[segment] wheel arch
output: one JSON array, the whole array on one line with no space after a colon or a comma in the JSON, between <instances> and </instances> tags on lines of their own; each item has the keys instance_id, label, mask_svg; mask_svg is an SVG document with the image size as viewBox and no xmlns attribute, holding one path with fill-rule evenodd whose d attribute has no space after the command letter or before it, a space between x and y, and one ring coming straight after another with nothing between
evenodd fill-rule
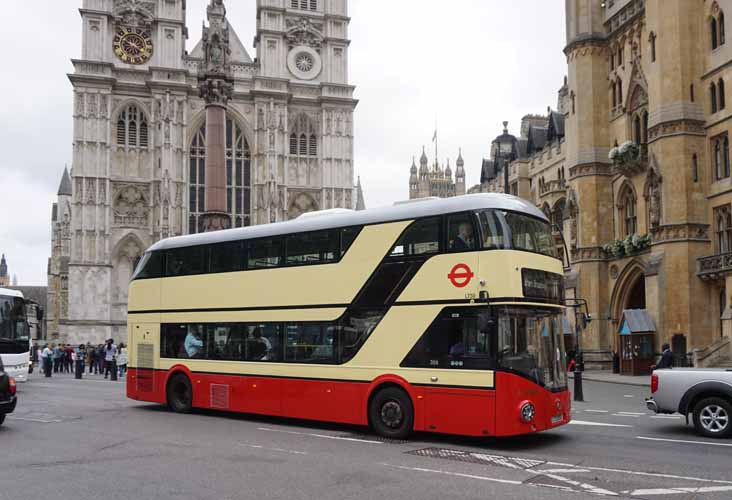
<instances>
[{"instance_id":1,"label":"wheel arch","mask_svg":"<svg viewBox=\"0 0 732 500\"><path fill-rule=\"evenodd\" d=\"M687 415L692 412L697 403L704 398L713 397L720 397L732 403L732 385L723 382L715 381L707 381L699 383L688 389L680 401L678 410L680 414Z\"/></svg>"},{"instance_id":2,"label":"wheel arch","mask_svg":"<svg viewBox=\"0 0 732 500\"><path fill-rule=\"evenodd\" d=\"M368 391L365 408L366 422L370 423L369 409L374 396L380 391L386 388L393 387L400 389L406 393L410 400L414 414L413 428L416 428L417 417L418 409L415 403L417 396L412 385L402 377L395 375L383 375L372 381Z\"/></svg>"},{"instance_id":3,"label":"wheel arch","mask_svg":"<svg viewBox=\"0 0 732 500\"><path fill-rule=\"evenodd\" d=\"M168 370L164 380L165 396L167 400L167 391L170 381L175 375L182 374L187 376L191 384L192 391L193 389L193 374L187 366L181 365L175 365Z\"/></svg>"}]
</instances>

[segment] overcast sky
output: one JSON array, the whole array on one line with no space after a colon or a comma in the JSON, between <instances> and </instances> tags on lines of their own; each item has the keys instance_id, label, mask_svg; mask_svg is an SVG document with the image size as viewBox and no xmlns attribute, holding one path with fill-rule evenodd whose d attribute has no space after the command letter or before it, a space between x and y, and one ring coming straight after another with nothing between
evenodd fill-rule
<instances>
[{"instance_id":1,"label":"overcast sky","mask_svg":"<svg viewBox=\"0 0 732 500\"><path fill-rule=\"evenodd\" d=\"M557 92L567 71L564 55L564 2L557 0L350 0L351 31L350 80L357 88L355 167L362 180L367 206L383 205L408 197L408 178L412 157L420 155L423 144L434 157L432 138L437 116L440 162L449 157L452 167L462 146L469 186L479 182L481 159L488 154L491 140L501 132L501 122L508 119L512 133L517 134L521 117L528 113L545 113L547 106L556 107ZM6 253L11 274L17 274L20 285L45 285L47 260L50 255L50 226L51 208L65 163L71 165L72 117L72 86L65 75L73 70L69 59L81 57L80 0L31 0L4 4L4 18L10 20L0 31L0 45L5 47L0 93L3 99L0 117L0 253ZM252 43L255 32L255 0L226 0L230 21L254 58ZM208 0L188 0L189 50L198 41Z\"/></svg>"}]
</instances>

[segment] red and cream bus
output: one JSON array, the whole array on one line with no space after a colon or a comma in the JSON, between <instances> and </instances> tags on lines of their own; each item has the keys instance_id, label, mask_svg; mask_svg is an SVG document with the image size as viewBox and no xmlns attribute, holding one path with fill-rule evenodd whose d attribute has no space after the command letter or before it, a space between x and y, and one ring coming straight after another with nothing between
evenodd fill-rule
<instances>
[{"instance_id":1,"label":"red and cream bus","mask_svg":"<svg viewBox=\"0 0 732 500\"><path fill-rule=\"evenodd\" d=\"M155 244L141 259L130 286L128 327L130 354L127 394L132 399L166 404L179 413L201 408L366 425L386 437L403 437L416 430L479 436L508 436L546 430L567 423L571 417L562 332L563 296L563 262L556 256L550 223L539 209L515 196L479 194L446 199L426 199L358 212L339 210L310 213L288 222L171 238Z\"/></svg>"}]
</instances>

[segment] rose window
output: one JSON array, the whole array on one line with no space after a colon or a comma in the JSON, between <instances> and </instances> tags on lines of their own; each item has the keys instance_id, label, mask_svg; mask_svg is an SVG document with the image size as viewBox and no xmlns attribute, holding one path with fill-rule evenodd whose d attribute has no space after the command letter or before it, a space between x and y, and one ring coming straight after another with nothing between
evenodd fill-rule
<instances>
[{"instance_id":1,"label":"rose window","mask_svg":"<svg viewBox=\"0 0 732 500\"><path fill-rule=\"evenodd\" d=\"M310 54L306 53L302 53L297 56L295 63L297 69L302 72L306 73L312 70L315 65L314 58Z\"/></svg>"}]
</instances>

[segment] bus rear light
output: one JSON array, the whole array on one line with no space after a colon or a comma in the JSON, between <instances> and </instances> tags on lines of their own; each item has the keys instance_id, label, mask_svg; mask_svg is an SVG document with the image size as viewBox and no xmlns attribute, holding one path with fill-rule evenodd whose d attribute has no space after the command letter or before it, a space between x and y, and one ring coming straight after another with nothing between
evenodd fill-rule
<instances>
[{"instance_id":1,"label":"bus rear light","mask_svg":"<svg viewBox=\"0 0 732 500\"><path fill-rule=\"evenodd\" d=\"M658 375L654 374L653 374L651 378L651 391L652 393L656 393L658 391L659 383Z\"/></svg>"},{"instance_id":2,"label":"bus rear light","mask_svg":"<svg viewBox=\"0 0 732 500\"><path fill-rule=\"evenodd\" d=\"M534 405L530 402L526 402L521 405L520 414L521 420L526 423L531 423L534 419L536 414L536 410Z\"/></svg>"},{"instance_id":3,"label":"bus rear light","mask_svg":"<svg viewBox=\"0 0 732 500\"><path fill-rule=\"evenodd\" d=\"M10 377L9 380L9 390L11 395L15 395L17 390L17 386L16 381L13 377Z\"/></svg>"}]
</instances>

